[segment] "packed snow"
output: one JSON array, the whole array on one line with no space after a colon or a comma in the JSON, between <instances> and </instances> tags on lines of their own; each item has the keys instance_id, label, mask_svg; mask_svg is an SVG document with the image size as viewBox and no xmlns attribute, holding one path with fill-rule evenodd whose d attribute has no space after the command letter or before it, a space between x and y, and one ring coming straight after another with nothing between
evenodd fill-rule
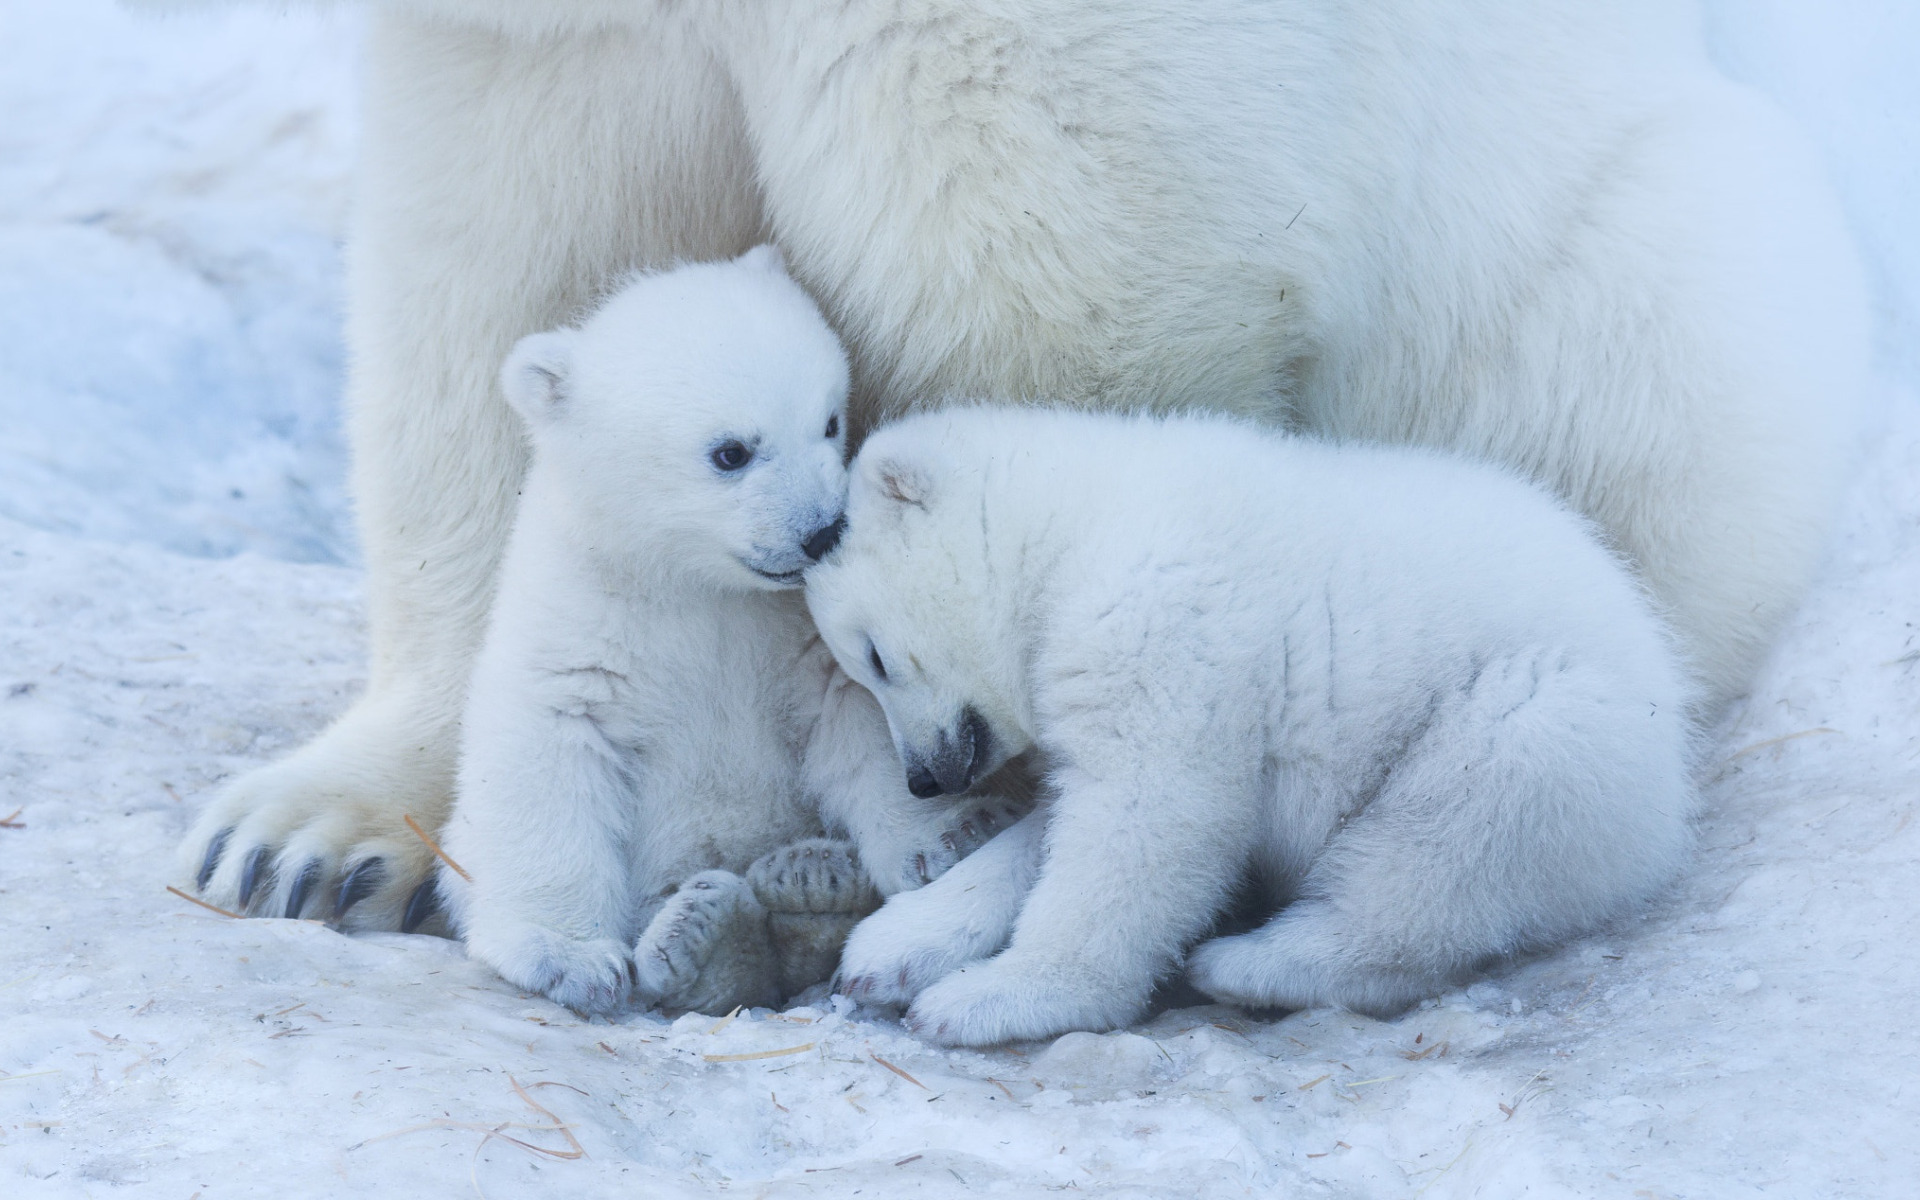
<instances>
[{"instance_id":1,"label":"packed snow","mask_svg":"<svg viewBox=\"0 0 1920 1200\"><path fill-rule=\"evenodd\" d=\"M295 745L344 708L362 681L364 634L339 445L339 243L351 170L356 22L352 12L225 12L153 21L96 2L0 1L0 690L0 1195L137 1195L1024 1196L1063 1191L1111 1197L1901 1197L1920 1193L1920 1046L1912 1032L1920 975L1920 516L1920 304L1919 17L1894 0L1852 6L1844 21L1816 2L1710 5L1722 62L1799 111L1827 151L1881 291L1886 399L1824 577L1752 694L1714 735L1697 863L1672 898L1613 933L1507 968L1390 1023L1316 1010L1270 1021L1221 1007L1173 1007L1132 1030L979 1053L928 1048L890 1019L823 996L785 1012L590 1023L500 982L445 940L395 935L345 937L314 921L230 920L168 893L174 849L196 804L222 780Z\"/></svg>"}]
</instances>

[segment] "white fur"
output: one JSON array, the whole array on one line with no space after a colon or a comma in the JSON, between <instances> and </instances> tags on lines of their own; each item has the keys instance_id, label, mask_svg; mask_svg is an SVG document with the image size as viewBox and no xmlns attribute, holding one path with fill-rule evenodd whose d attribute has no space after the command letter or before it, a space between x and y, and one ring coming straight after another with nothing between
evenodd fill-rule
<instances>
[{"instance_id":1,"label":"white fur","mask_svg":"<svg viewBox=\"0 0 1920 1200\"><path fill-rule=\"evenodd\" d=\"M1496 956L1550 944L1624 912L1670 880L1689 846L1688 694L1661 627L1632 579L1579 518L1511 475L1418 452L1289 440L1218 418L1153 419L982 407L922 415L875 433L856 460L845 539L808 577L808 606L844 670L876 693L907 767L973 742L954 786L1033 746L1047 764L1051 790L1042 864L1003 952L927 982L928 968L996 949L1005 930L945 908L1007 914L1007 901L960 897L960 874L890 904L856 934L842 969L850 991L913 1002L908 1022L945 1043L988 1044L1127 1023L1249 876L1280 914L1254 933L1207 942L1191 958L1192 981L1219 999L1256 1006L1338 1005L1390 1013ZM969 867L1017 887L1039 840Z\"/></svg>"},{"instance_id":2,"label":"white fur","mask_svg":"<svg viewBox=\"0 0 1920 1200\"><path fill-rule=\"evenodd\" d=\"M285 878L310 861L326 875L381 857L388 884L349 914L350 923L389 926L431 861L399 816L437 826L451 789L460 700L481 635L525 457L492 370L518 336L558 323L628 267L734 254L771 234L852 349L855 425L948 396L1225 410L1340 438L1417 443L1503 463L1559 492L1629 555L1672 622L1712 705L1739 691L1816 561L1866 363L1862 293L1818 162L1761 102L1713 73L1681 8L1656 0L741 0L392 0L371 23L360 194L351 248L352 433L372 604L373 667L367 696L335 729L287 762L239 781L210 806L188 847L196 865L220 830L235 829L206 890L230 898L253 846L277 851Z\"/></svg>"},{"instance_id":3,"label":"white fur","mask_svg":"<svg viewBox=\"0 0 1920 1200\"><path fill-rule=\"evenodd\" d=\"M682 996L703 995L691 970L734 925L767 920L739 873L768 852L832 825L860 831L885 891L897 890L910 852L938 841L953 807L906 797L876 709L849 700L795 590L809 539L842 516L847 365L837 340L768 247L729 263L690 266L632 281L580 326L525 337L502 368L503 390L529 426L534 452L465 715L459 793L444 845L472 880L443 869L439 888L470 951L511 981L586 1011L613 1009L628 997L629 949L674 887L694 879L678 922L671 974ZM762 1003L779 980L760 955L750 955L742 995ZM873 831L899 829L919 842L904 847ZM852 810L863 803L882 815L864 823ZM852 746L879 770L848 764Z\"/></svg>"}]
</instances>

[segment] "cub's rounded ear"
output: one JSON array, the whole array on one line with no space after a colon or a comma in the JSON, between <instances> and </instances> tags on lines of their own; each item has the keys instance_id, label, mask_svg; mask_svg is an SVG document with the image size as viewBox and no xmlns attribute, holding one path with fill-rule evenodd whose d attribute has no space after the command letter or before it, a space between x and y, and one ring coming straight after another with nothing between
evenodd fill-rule
<instances>
[{"instance_id":1,"label":"cub's rounded ear","mask_svg":"<svg viewBox=\"0 0 1920 1200\"><path fill-rule=\"evenodd\" d=\"M866 464L863 473L875 489L887 499L900 504L925 508L932 492L932 477L925 465L894 455L885 455Z\"/></svg>"},{"instance_id":2,"label":"cub's rounded ear","mask_svg":"<svg viewBox=\"0 0 1920 1200\"><path fill-rule=\"evenodd\" d=\"M754 247L742 254L736 261L742 265L757 267L769 273L784 276L788 274L783 252L772 243L765 243Z\"/></svg>"},{"instance_id":3,"label":"cub's rounded ear","mask_svg":"<svg viewBox=\"0 0 1920 1200\"><path fill-rule=\"evenodd\" d=\"M558 417L566 409L572 363L572 337L567 331L550 331L530 335L522 339L510 353L501 371L501 385L508 401L532 425L541 425Z\"/></svg>"}]
</instances>

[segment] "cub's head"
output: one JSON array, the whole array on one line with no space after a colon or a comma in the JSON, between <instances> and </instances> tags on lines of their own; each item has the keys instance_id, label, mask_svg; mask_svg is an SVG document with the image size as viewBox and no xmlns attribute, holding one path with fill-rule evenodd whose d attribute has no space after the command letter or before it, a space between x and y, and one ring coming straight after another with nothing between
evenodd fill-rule
<instances>
[{"instance_id":1,"label":"cub's head","mask_svg":"<svg viewBox=\"0 0 1920 1200\"><path fill-rule=\"evenodd\" d=\"M985 492L992 485L990 460L958 443L956 423L966 423L967 413L917 416L873 434L855 461L849 492L846 531L837 548L807 574L807 602L820 632L845 672L875 694L885 713L912 794L923 798L966 791L1031 744L1032 719L1011 586L995 566L996 550Z\"/></svg>"},{"instance_id":2,"label":"cub's head","mask_svg":"<svg viewBox=\"0 0 1920 1200\"><path fill-rule=\"evenodd\" d=\"M724 588L781 589L799 584L802 570L831 547L842 526L846 487L844 410L850 381L844 350L809 297L789 278L777 250L763 245L732 261L691 265L634 278L580 326L528 336L515 347L502 370L502 388L531 431L541 486L571 509L570 517L607 552L644 558L649 571L687 573Z\"/></svg>"}]
</instances>

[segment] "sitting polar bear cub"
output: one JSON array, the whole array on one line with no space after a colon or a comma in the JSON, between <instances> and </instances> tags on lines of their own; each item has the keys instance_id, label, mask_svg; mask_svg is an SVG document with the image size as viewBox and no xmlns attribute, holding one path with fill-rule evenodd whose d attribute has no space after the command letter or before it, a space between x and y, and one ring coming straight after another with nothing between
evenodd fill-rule
<instances>
[{"instance_id":1,"label":"sitting polar bear cub","mask_svg":"<svg viewBox=\"0 0 1920 1200\"><path fill-rule=\"evenodd\" d=\"M1510 475L1419 451L1339 446L1272 436L1224 419L1123 417L983 407L918 416L873 435L856 462L845 537L808 577L808 606L840 663L878 697L908 771L960 792L1012 754L1035 746L1050 774L1052 801L927 888L894 897L851 936L841 967L843 989L864 1000L912 1004L909 1025L944 1043L981 1045L1126 1024L1250 879L1279 913L1255 932L1204 942L1187 961L1192 982L1220 1000L1254 1006L1342 1005L1374 1014L1399 1010L1491 957L1573 936L1647 898L1671 878L1690 846L1689 693L1647 600L1581 519Z\"/></svg>"},{"instance_id":2,"label":"sitting polar bear cub","mask_svg":"<svg viewBox=\"0 0 1920 1200\"><path fill-rule=\"evenodd\" d=\"M689 266L631 281L582 327L532 335L517 345L501 373L506 395L528 424L534 452L464 720L458 794L444 846L466 875L442 869L440 891L471 952L509 980L583 1011L605 1011L637 998L667 1007L705 1009L770 1003L829 976L846 931L883 894L925 882L1018 808L969 809L909 796L872 697L837 673L799 598L800 573L840 535L846 484L843 414L849 376L841 345L769 246L731 262ZM816 839L824 821L859 847Z\"/></svg>"}]
</instances>

